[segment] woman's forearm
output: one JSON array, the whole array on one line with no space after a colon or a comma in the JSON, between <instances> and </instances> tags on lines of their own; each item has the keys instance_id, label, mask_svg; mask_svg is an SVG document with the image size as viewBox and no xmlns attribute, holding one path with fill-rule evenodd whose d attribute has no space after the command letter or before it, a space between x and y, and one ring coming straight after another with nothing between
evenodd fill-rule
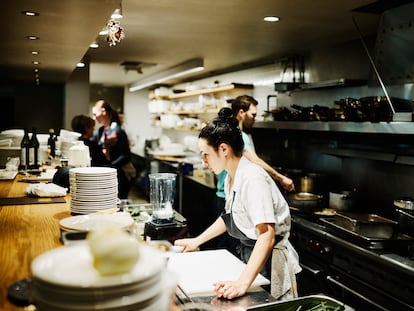
<instances>
[{"instance_id":1,"label":"woman's forearm","mask_svg":"<svg viewBox=\"0 0 414 311\"><path fill-rule=\"evenodd\" d=\"M271 254L275 241L275 231L273 225L269 224L262 224L261 232L256 242L250 257L245 268L239 278L239 282L245 284L247 289L251 285L264 266L268 258Z\"/></svg>"},{"instance_id":2,"label":"woman's forearm","mask_svg":"<svg viewBox=\"0 0 414 311\"><path fill-rule=\"evenodd\" d=\"M216 237L225 232L226 232L226 227L224 222L222 218L218 217L215 222L211 225L203 232L198 236L194 239L196 239L198 243L198 245L200 245Z\"/></svg>"}]
</instances>

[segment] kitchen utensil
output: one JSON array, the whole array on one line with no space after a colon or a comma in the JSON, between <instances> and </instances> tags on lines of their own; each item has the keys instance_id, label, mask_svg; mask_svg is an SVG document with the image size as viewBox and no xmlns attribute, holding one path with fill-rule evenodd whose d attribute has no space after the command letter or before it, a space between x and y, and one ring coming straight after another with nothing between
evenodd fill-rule
<instances>
[{"instance_id":1,"label":"kitchen utensil","mask_svg":"<svg viewBox=\"0 0 414 311\"><path fill-rule=\"evenodd\" d=\"M391 220L374 214L354 213L343 212L339 212L334 215L336 224L346 229L367 237L378 238L391 238L397 225L397 222Z\"/></svg>"},{"instance_id":2,"label":"kitchen utensil","mask_svg":"<svg viewBox=\"0 0 414 311\"><path fill-rule=\"evenodd\" d=\"M305 192L300 192L298 193L290 193L286 195L286 199L289 205L290 206L298 208L306 212L311 213L318 209L322 208L323 197L324 196Z\"/></svg>"},{"instance_id":3,"label":"kitchen utensil","mask_svg":"<svg viewBox=\"0 0 414 311\"><path fill-rule=\"evenodd\" d=\"M326 190L326 175L321 173L309 173L300 178L300 188L296 191L318 194L325 194Z\"/></svg>"},{"instance_id":4,"label":"kitchen utensil","mask_svg":"<svg viewBox=\"0 0 414 311\"><path fill-rule=\"evenodd\" d=\"M152 222L157 224L161 223L172 222L173 218L173 211L176 186L176 174L170 173L159 173L155 174L149 174L150 186L150 201L153 207L153 217Z\"/></svg>"},{"instance_id":5,"label":"kitchen utensil","mask_svg":"<svg viewBox=\"0 0 414 311\"><path fill-rule=\"evenodd\" d=\"M353 191L335 191L329 192L329 207L336 210L341 211L350 211L354 208L355 196L355 190Z\"/></svg>"},{"instance_id":6,"label":"kitchen utensil","mask_svg":"<svg viewBox=\"0 0 414 311\"><path fill-rule=\"evenodd\" d=\"M407 234L414 237L414 211L410 211L401 209L396 209L398 216L398 227L400 232L403 233Z\"/></svg>"},{"instance_id":7,"label":"kitchen utensil","mask_svg":"<svg viewBox=\"0 0 414 311\"><path fill-rule=\"evenodd\" d=\"M396 208L405 210L410 211L414 211L414 198L408 197L401 197L394 200L394 205Z\"/></svg>"}]
</instances>

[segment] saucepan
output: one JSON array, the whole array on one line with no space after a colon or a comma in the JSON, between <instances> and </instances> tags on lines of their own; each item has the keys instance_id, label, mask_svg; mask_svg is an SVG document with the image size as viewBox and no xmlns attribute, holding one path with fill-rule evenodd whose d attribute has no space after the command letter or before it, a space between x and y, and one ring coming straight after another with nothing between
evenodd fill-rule
<instances>
[{"instance_id":1,"label":"saucepan","mask_svg":"<svg viewBox=\"0 0 414 311\"><path fill-rule=\"evenodd\" d=\"M408 197L402 197L394 200L394 206L398 216L398 223L399 231L414 237L414 198Z\"/></svg>"},{"instance_id":2,"label":"saucepan","mask_svg":"<svg viewBox=\"0 0 414 311\"><path fill-rule=\"evenodd\" d=\"M338 191L333 191L329 192L329 207L335 210L342 211L350 211L354 209L355 201L355 195L356 191L355 189L351 191L346 190Z\"/></svg>"},{"instance_id":3,"label":"saucepan","mask_svg":"<svg viewBox=\"0 0 414 311\"><path fill-rule=\"evenodd\" d=\"M300 209L305 212L309 213L313 213L314 211L322 208L323 206L323 195L319 195L311 193L305 192L301 192L297 193L290 193L286 195L286 199L289 205L289 206L294 207Z\"/></svg>"}]
</instances>

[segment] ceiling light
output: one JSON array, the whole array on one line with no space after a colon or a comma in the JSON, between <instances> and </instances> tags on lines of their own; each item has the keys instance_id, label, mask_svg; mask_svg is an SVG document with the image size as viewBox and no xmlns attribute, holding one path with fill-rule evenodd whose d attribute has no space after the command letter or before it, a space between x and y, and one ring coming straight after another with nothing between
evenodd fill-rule
<instances>
[{"instance_id":1,"label":"ceiling light","mask_svg":"<svg viewBox=\"0 0 414 311\"><path fill-rule=\"evenodd\" d=\"M84 62L81 62L77 63L76 67L78 68L82 68L85 67L85 63Z\"/></svg>"},{"instance_id":2,"label":"ceiling light","mask_svg":"<svg viewBox=\"0 0 414 311\"><path fill-rule=\"evenodd\" d=\"M104 27L99 33L99 35L107 35L108 33L108 31L106 27Z\"/></svg>"},{"instance_id":3,"label":"ceiling light","mask_svg":"<svg viewBox=\"0 0 414 311\"><path fill-rule=\"evenodd\" d=\"M41 39L39 37L32 35L30 35L25 37L28 39L31 40L36 40Z\"/></svg>"},{"instance_id":4,"label":"ceiling light","mask_svg":"<svg viewBox=\"0 0 414 311\"><path fill-rule=\"evenodd\" d=\"M31 54L33 55L37 55L40 53L37 51L31 51Z\"/></svg>"},{"instance_id":5,"label":"ceiling light","mask_svg":"<svg viewBox=\"0 0 414 311\"><path fill-rule=\"evenodd\" d=\"M39 13L32 11L22 11L21 13L26 16L39 16Z\"/></svg>"},{"instance_id":6,"label":"ceiling light","mask_svg":"<svg viewBox=\"0 0 414 311\"><path fill-rule=\"evenodd\" d=\"M265 18L264 16L264 21L271 22L276 22L280 21L280 18L276 16L266 16Z\"/></svg>"},{"instance_id":7,"label":"ceiling light","mask_svg":"<svg viewBox=\"0 0 414 311\"><path fill-rule=\"evenodd\" d=\"M204 70L203 59L197 58L198 59L193 59L180 64L150 76L134 83L129 86L129 91L132 92L140 90L156 84L159 84L165 82L174 78L182 77L189 74L203 70Z\"/></svg>"},{"instance_id":8,"label":"ceiling light","mask_svg":"<svg viewBox=\"0 0 414 311\"><path fill-rule=\"evenodd\" d=\"M120 3L120 7L118 8L112 13L111 18L114 19L121 19L123 18L122 9L122 3Z\"/></svg>"},{"instance_id":9,"label":"ceiling light","mask_svg":"<svg viewBox=\"0 0 414 311\"><path fill-rule=\"evenodd\" d=\"M41 64L40 63L39 61L32 61L32 64L37 65Z\"/></svg>"},{"instance_id":10,"label":"ceiling light","mask_svg":"<svg viewBox=\"0 0 414 311\"><path fill-rule=\"evenodd\" d=\"M95 41L92 43L91 43L89 47L91 48L95 48L94 49L99 47L99 44Z\"/></svg>"}]
</instances>

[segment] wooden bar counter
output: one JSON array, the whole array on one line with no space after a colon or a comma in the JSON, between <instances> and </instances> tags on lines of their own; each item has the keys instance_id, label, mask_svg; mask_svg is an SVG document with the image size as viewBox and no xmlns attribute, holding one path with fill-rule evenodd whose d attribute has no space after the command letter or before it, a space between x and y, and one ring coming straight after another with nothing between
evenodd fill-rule
<instances>
[{"instance_id":1,"label":"wooden bar counter","mask_svg":"<svg viewBox=\"0 0 414 311\"><path fill-rule=\"evenodd\" d=\"M70 199L68 194L66 197L66 203L58 203L14 205L10 205L0 206L0 310L4 311L17 310L25 310L25 308L15 305L8 300L7 295L7 291L8 287L17 281L31 276L31 264L34 258L43 253L51 249L61 246L60 237L59 220L70 216ZM24 191L29 184L18 181L23 177L18 174L13 181L0 181L0 198L20 197L24 196Z\"/></svg>"}]
</instances>

